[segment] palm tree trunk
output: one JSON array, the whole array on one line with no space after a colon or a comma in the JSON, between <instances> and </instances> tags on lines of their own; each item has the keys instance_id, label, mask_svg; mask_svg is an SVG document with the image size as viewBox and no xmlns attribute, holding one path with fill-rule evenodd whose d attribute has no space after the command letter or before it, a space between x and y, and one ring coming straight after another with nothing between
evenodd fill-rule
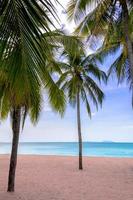
<instances>
[{"instance_id":1,"label":"palm tree trunk","mask_svg":"<svg viewBox=\"0 0 133 200\"><path fill-rule=\"evenodd\" d=\"M79 170L82 170L83 169L82 158L82 140L81 127L80 112L80 102L79 91L77 94L77 118L78 132L79 147Z\"/></svg>"},{"instance_id":2,"label":"palm tree trunk","mask_svg":"<svg viewBox=\"0 0 133 200\"><path fill-rule=\"evenodd\" d=\"M13 135L12 144L12 148L10 162L9 174L8 181L8 187L7 191L10 192L14 192L15 180L15 176L17 161L17 154L18 148L19 138L20 126L21 110L18 106L17 108L14 108L12 118L12 127Z\"/></svg>"},{"instance_id":3,"label":"palm tree trunk","mask_svg":"<svg viewBox=\"0 0 133 200\"><path fill-rule=\"evenodd\" d=\"M120 1L122 6L123 11L123 15L124 31L125 37L127 48L129 62L130 66L130 70L132 82L133 84L133 51L132 42L130 37L129 26L129 16L128 11L127 4L126 0L122 0Z\"/></svg>"}]
</instances>

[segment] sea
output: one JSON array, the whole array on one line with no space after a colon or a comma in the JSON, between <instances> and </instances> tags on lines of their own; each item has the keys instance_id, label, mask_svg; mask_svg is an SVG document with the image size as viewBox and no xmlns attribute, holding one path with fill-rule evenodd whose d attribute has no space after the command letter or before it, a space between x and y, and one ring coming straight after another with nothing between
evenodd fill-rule
<instances>
[{"instance_id":1,"label":"sea","mask_svg":"<svg viewBox=\"0 0 133 200\"><path fill-rule=\"evenodd\" d=\"M18 154L31 155L50 155L69 156L78 156L78 143L74 142L38 142L34 143L20 143L19 145ZM133 143L127 143L107 142L83 142L83 154L84 156L88 156L107 157L132 157L133 159ZM9 154L11 151L11 144L9 143L0 143L0 154Z\"/></svg>"}]
</instances>

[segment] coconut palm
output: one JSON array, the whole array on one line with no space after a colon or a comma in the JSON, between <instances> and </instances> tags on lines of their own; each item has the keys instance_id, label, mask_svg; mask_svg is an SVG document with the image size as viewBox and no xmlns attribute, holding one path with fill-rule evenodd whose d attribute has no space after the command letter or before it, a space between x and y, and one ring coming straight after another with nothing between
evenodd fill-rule
<instances>
[{"instance_id":1,"label":"coconut palm","mask_svg":"<svg viewBox=\"0 0 133 200\"><path fill-rule=\"evenodd\" d=\"M86 56L83 50L80 46L77 46L77 50L74 52L69 50L69 48L64 50L62 54L62 58L64 62L59 63L62 68L63 72L61 76L57 82L58 85L64 90L71 105L76 105L77 109L77 121L78 131L79 153L79 170L83 169L82 158L82 144L81 123L81 117L80 113L81 105L82 100L85 104L86 108L89 115L91 118L91 111L90 100L92 100L97 109L99 104L101 105L104 98L104 95L102 91L98 86L95 80L101 81L102 80L106 81L106 77L105 73L98 68L95 61L94 56Z\"/></svg>"},{"instance_id":2,"label":"coconut palm","mask_svg":"<svg viewBox=\"0 0 133 200\"><path fill-rule=\"evenodd\" d=\"M112 28L114 29L110 29L108 35L107 35L105 40L104 43L101 48L99 48L95 56L99 59L102 64L106 58L110 55L114 55L114 59L112 60L113 62L109 68L108 73L108 77L111 75L116 75L118 79L118 83L123 83L121 82L126 81L129 86L129 88L132 92L133 91L133 87L132 76L130 68L130 62L129 64L128 54L126 46L126 42L124 38L123 32L119 30L121 30L121 23L117 23L117 25ZM133 104L133 97L132 99L132 106ZM132 34L131 37L132 39Z\"/></svg>"},{"instance_id":3,"label":"coconut palm","mask_svg":"<svg viewBox=\"0 0 133 200\"><path fill-rule=\"evenodd\" d=\"M21 122L23 127L24 123L27 114L28 112L33 123L37 122L41 108L41 100L42 100L40 91L40 87L38 83L34 81L34 85L31 81L27 81L27 90L24 88L22 95L17 93L19 92L15 90L17 89L16 88L12 88L10 84L7 82L6 84L6 79L7 77L5 73L5 81L3 81L3 73L2 76L2 80L0 83L0 101L1 105L0 109L1 119L5 119L8 115L10 112L11 119L12 133L13 131L12 147L10 163L9 171L8 186L8 191L12 192L13 190L14 192L15 182L15 174L17 162L17 153L19 140L20 128L20 126ZM21 78L20 81L22 81ZM31 91L34 90L34 92Z\"/></svg>"},{"instance_id":4,"label":"coconut palm","mask_svg":"<svg viewBox=\"0 0 133 200\"><path fill-rule=\"evenodd\" d=\"M10 163L8 183L8 191L13 193L15 185L15 175L17 160L17 154L19 138L20 128L20 123L24 124L25 118L28 112L29 113L33 122L37 121L40 110L41 100L41 88L45 86L48 89L49 99L53 107L60 112L64 112L65 102L63 92L59 90L57 86L52 79L46 67L47 60L51 59L52 56L51 47L42 34L50 32L49 24L53 25L51 20L51 16L56 17L54 7L51 1L39 1L33 0L32 2L29 0L25 1L21 0L2 0L0 10L0 49L1 47L0 56L0 97L1 105L0 110L2 118L6 116L10 111L12 122L13 137L12 144L12 149Z\"/></svg>"},{"instance_id":5,"label":"coconut palm","mask_svg":"<svg viewBox=\"0 0 133 200\"><path fill-rule=\"evenodd\" d=\"M39 114L41 110L41 104L42 94L41 96L42 80L44 83L44 85L47 89L49 97L49 100L51 104L54 109L55 110L63 114L65 105L65 100L63 92L59 90L57 86L54 82L46 70L45 75L45 77L47 73L47 80L43 78L40 82L38 75L37 74L35 78L33 75L30 71L26 70L26 73L21 70L20 74L18 74L19 77L14 80L17 83L12 86L9 82L10 75L8 74L6 79L4 81L3 78L3 71L2 73L2 77L0 87L0 95L1 107L0 109L1 119L5 119L8 115L9 111L10 112L12 123L13 136L12 143L12 150L11 155L9 172L8 185L8 189L9 193L14 191L15 183L15 175L17 160L17 154L19 139L20 130L20 126L21 122L23 128L24 124L27 114L29 114L32 122L34 123L38 121ZM15 66L12 65L12 67L17 68L22 67L18 64ZM7 75L7 70L6 73Z\"/></svg>"},{"instance_id":6,"label":"coconut palm","mask_svg":"<svg viewBox=\"0 0 133 200\"><path fill-rule=\"evenodd\" d=\"M119 32L123 32L124 39L126 44L127 54L129 62L131 76L133 82L133 47L132 49L133 33L132 27L133 15L131 14L133 11L133 1L131 0L99 0L101 1L89 0L85 1L83 0L75 1L71 0L69 4L68 10L69 18L73 18L76 22L80 22L77 28L76 32L79 33L91 35L103 35L106 41L106 37L111 36L110 33L111 28L115 32L114 25L117 26L117 23L121 23L121 30L119 30Z\"/></svg>"}]
</instances>

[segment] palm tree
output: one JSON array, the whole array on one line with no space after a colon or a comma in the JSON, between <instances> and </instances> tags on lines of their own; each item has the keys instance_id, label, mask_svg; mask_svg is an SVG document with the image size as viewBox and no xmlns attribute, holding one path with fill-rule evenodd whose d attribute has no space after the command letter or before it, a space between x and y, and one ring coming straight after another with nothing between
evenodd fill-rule
<instances>
[{"instance_id":1,"label":"palm tree","mask_svg":"<svg viewBox=\"0 0 133 200\"><path fill-rule=\"evenodd\" d=\"M104 95L102 91L98 86L95 80L101 81L102 80L106 81L106 76L104 72L100 70L99 69L96 65L96 62L94 56L86 56L83 50L80 46L77 46L77 50L75 52L71 51L70 50L69 48L64 50L62 54L62 55L64 62L59 63L62 68L63 72L56 84L62 88L60 89L64 90L67 94L67 98L68 98L71 105L77 106L77 121L78 131L79 153L79 169L81 170L83 169L82 158L82 141L80 112L81 106L81 100L85 103L87 111L91 118L91 114L90 101L88 98L89 97L93 102L97 109L98 108L98 104L102 104L103 98L104 100ZM94 81L93 79L94 76Z\"/></svg>"},{"instance_id":2,"label":"palm tree","mask_svg":"<svg viewBox=\"0 0 133 200\"><path fill-rule=\"evenodd\" d=\"M52 15L56 19L55 9L51 1L40 1L33 0L32 2L29 0L25 1L21 0L8 0L4 1L2 0L0 11L0 49L1 47L0 56L0 94L1 108L0 106L1 117L6 117L10 111L12 122L13 137L12 144L12 150L11 154L10 163L8 183L8 187L7 191L12 192L14 191L15 183L15 175L17 160L17 154L19 139L20 128L21 120L23 125L26 117L27 113L29 113L33 122L37 121L38 117L41 107L41 88L46 87L48 91L50 101L53 107L60 112L64 111L65 104L65 100L64 96L63 91L59 90L57 86L52 79L46 67L47 61L51 60L52 53L51 51L51 47L43 35L45 33L51 32L49 26L49 24L53 25L51 18Z\"/></svg>"},{"instance_id":3,"label":"palm tree","mask_svg":"<svg viewBox=\"0 0 133 200\"><path fill-rule=\"evenodd\" d=\"M111 28L114 32L114 26L117 26L117 23L121 23L121 30L119 30L119 32L123 32L124 39L126 44L127 54L129 62L132 80L133 82L133 51L132 44L133 40L132 33L133 35L132 25L131 21L133 21L133 1L131 0L102 0L98 1L92 0L85 1L83 0L75 1L71 0L69 3L68 10L69 18L73 18L76 22L80 22L77 28L76 32L78 33L87 34L89 37L93 35L103 35L106 41L106 37L109 38Z\"/></svg>"},{"instance_id":4,"label":"palm tree","mask_svg":"<svg viewBox=\"0 0 133 200\"><path fill-rule=\"evenodd\" d=\"M40 86L34 80L34 85L29 82L27 82L27 90L24 88L22 95L18 93L17 89L16 88L12 89L11 85L8 83L6 83L6 77L4 82L3 79L0 84L0 99L1 107L0 109L1 119L5 119L8 115L10 112L12 130L13 134L12 145L12 149L11 154L9 171L8 184L8 189L9 193L14 191L15 183L15 174L17 162L17 156L18 146L19 140L20 128L21 122L23 128L25 120L27 114L29 113L31 119L33 123L37 122L41 108L41 102L42 100L40 90ZM31 91L34 90L34 92Z\"/></svg>"},{"instance_id":5,"label":"palm tree","mask_svg":"<svg viewBox=\"0 0 133 200\"><path fill-rule=\"evenodd\" d=\"M102 64L106 58L110 55L114 55L114 58L112 63L109 67L108 73L108 77L110 77L112 75L116 75L118 80L118 84L124 82L122 81L126 81L129 86L129 89L133 91L133 87L132 76L130 68L130 62L129 64L128 54L126 46L126 42L124 38L123 32L119 30L121 30L121 23L117 23L117 25L113 27L113 29L108 30L108 34L106 36L104 43L101 48L99 48L95 56L98 58L101 63ZM133 105L133 95L132 97L132 107ZM132 39L132 34L131 37ZM132 30L132 27L131 28Z\"/></svg>"},{"instance_id":6,"label":"palm tree","mask_svg":"<svg viewBox=\"0 0 133 200\"><path fill-rule=\"evenodd\" d=\"M51 104L54 109L55 110L63 114L65 105L65 100L64 95L62 91L58 89L57 85L54 82L47 71L46 70L44 78L43 77L38 77L38 73L35 78L32 73L31 73L27 68L25 73L25 68L23 72L22 69L17 75L14 80L15 82L13 85L9 83L10 75L6 70L6 80L3 72L1 72L0 95L1 107L0 109L1 119L5 119L8 115L9 111L11 116L13 136L12 141L12 151L11 153L10 164L8 182L8 189L9 193L14 191L15 183L15 175L17 160L17 154L19 139L20 130L20 126L21 122L23 128L24 124L27 114L29 113L32 122L34 123L38 121L39 114L41 110L41 104L42 98L41 96L42 80L44 85L47 89L49 96L49 100ZM12 65L12 68L21 68L21 65L17 64L19 65ZM46 80L45 78L46 76L48 76ZM9 62L10 64L10 59ZM41 80L39 79L42 78Z\"/></svg>"}]
</instances>

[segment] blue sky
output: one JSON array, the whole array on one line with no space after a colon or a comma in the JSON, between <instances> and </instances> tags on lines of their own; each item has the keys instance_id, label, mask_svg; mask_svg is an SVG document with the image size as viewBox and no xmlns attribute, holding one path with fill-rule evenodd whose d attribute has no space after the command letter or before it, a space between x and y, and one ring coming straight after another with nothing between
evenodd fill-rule
<instances>
[{"instance_id":1,"label":"blue sky","mask_svg":"<svg viewBox=\"0 0 133 200\"><path fill-rule=\"evenodd\" d=\"M128 89L125 83L124 83L118 87L116 79L114 78L109 81L108 86L102 86L104 90L106 96L102 108L97 112L92 106L92 120L89 119L85 109L84 105L81 106L82 126L83 141L108 141L129 142L133 142L133 112L131 104L131 94ZM26 124L24 129L20 136L20 141L24 142L47 141L77 141L76 113L75 109L72 108L68 105L66 112L63 118L62 118L57 114L53 112L48 104L47 99L44 103L43 108L38 124L34 127L30 122L28 118L27 119ZM4 122L1 122L0 127L0 142L7 142L11 141L12 135L10 125L10 121L9 119ZM72 22L68 27L65 16L62 12L62 8L59 8L58 11L61 16L62 23L67 25L65 27L70 30L73 30L74 25ZM102 68L106 70L109 66L112 60L113 60L113 56L110 56L105 62ZM65 7L66 2L65 0L64 5Z\"/></svg>"}]
</instances>

